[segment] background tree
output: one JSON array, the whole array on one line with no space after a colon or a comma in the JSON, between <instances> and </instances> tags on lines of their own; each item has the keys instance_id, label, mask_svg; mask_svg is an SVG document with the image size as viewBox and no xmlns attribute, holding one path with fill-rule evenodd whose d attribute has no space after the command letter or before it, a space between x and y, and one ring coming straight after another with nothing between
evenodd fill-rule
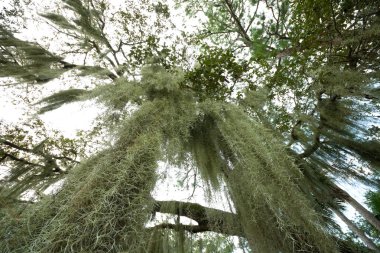
<instances>
[{"instance_id":1,"label":"background tree","mask_svg":"<svg viewBox=\"0 0 380 253\"><path fill-rule=\"evenodd\" d=\"M145 252L184 252L194 249L188 242L189 234L210 231L245 238L248 245L242 246L256 252L353 252L368 250L344 240L331 216L332 212L341 217L369 248L376 251L377 247L363 231L345 217L341 210L341 203L348 202L376 229L380 229L378 218L337 185L333 179L351 177L378 188L378 149L377 122L373 116L377 111L378 52L377 31L379 11L375 1L360 3L348 1L302 1L295 3L288 1L184 1L189 15L195 15L200 9L206 16L204 27L191 42L200 48L195 66L188 66L185 40L172 47L165 44L162 37L170 26L170 6L160 3L128 1L120 10L105 1L66 0L56 13L41 14L63 38L66 46L54 53L40 45L20 39L6 26L2 25L0 40L2 76L33 85L48 83L69 72L75 75L95 76L104 83L90 89L70 88L44 98L42 112L57 108L65 103L94 97L109 108L103 120L113 140L112 144L70 170L59 193L45 197L36 204L21 203L3 215L1 245L8 252L75 252L82 251ZM205 183L210 197L225 186L235 211L227 212L188 202L154 200L151 196L156 180L156 169L160 160L187 170L193 167ZM47 158L53 158L51 153L42 151L45 144L26 146L10 146L5 138L1 144L33 155L30 159L40 159L42 167L51 173L46 176L52 179L55 166L49 167ZM24 158L23 166L34 166L21 172L11 163L10 178L21 181L39 174L37 161ZM23 188L9 180L2 192L6 201L28 189L38 189L39 179ZM151 228L146 227L147 222L156 212L174 214L178 218L176 223L160 223ZM180 222L179 216L191 217L198 225L185 225ZM10 157L18 155L4 149L5 162L20 162ZM132 104L138 109L130 116L129 109ZM231 247L220 246L217 250L232 251ZM147 26L156 27L148 34ZM355 159L355 163L346 162L348 158ZM28 207L14 213L22 205ZM14 187L21 191L8 191Z\"/></svg>"}]
</instances>

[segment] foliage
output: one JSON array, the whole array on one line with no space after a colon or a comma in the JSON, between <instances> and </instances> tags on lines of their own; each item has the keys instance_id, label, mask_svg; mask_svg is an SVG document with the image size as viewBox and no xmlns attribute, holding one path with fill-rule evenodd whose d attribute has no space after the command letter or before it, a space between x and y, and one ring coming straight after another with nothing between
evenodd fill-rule
<instances>
[{"instance_id":1,"label":"foliage","mask_svg":"<svg viewBox=\"0 0 380 253\"><path fill-rule=\"evenodd\" d=\"M205 53L200 55L197 59L197 64L196 68L186 73L185 79L190 85L183 88L190 88L198 94L200 100L210 99L223 100L233 97L238 89L238 84L244 82L245 86L249 81L249 75L246 69L248 67L246 63L242 62L237 62L231 50L226 50L210 48L204 48Z\"/></svg>"}]
</instances>

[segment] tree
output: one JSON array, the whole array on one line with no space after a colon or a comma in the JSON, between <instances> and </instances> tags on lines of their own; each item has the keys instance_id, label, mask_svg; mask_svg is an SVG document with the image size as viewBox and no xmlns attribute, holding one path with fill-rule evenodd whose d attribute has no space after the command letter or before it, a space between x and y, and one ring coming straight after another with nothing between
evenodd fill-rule
<instances>
[{"instance_id":1,"label":"tree","mask_svg":"<svg viewBox=\"0 0 380 253\"><path fill-rule=\"evenodd\" d=\"M363 230L366 234L371 235L372 238L375 238L373 242L379 245L379 231L372 225L364 219L363 218L359 218L356 223L357 226ZM367 200L367 204L368 204L371 210L375 215L377 217L379 217L380 212L379 205L380 196L378 192L375 192L369 191L366 196ZM355 234L351 235L352 236L356 236Z\"/></svg>"},{"instance_id":2,"label":"tree","mask_svg":"<svg viewBox=\"0 0 380 253\"><path fill-rule=\"evenodd\" d=\"M200 10L206 15L205 30L173 42L170 47L161 35L170 30L170 7L162 3L128 1L117 9L111 3L101 0L65 0L56 13L41 14L64 40L63 52L54 52L39 44L21 39L6 25L0 25L1 75L6 83L18 82L36 86L51 83L65 73L96 78L102 83L92 88L71 87L39 100L42 113L74 101L94 98L108 107L102 126L113 139L108 146L76 164L76 152L59 145L59 141L37 143L20 138L20 133L9 135L10 130L0 138L2 162L10 166L10 175L2 185L2 196L0 247L7 252L181 252L205 251L199 239L195 245L188 242L192 234L211 232L244 238L241 248L255 252L376 252L377 247L363 231L345 217L341 210L342 202L350 203L376 229L380 230L379 219L337 185L333 178L353 177L378 188L379 143L373 114L377 112L376 83L378 79L378 39L379 11L375 0L364 4L347 1L302 1L295 3L287 1L185 1L188 14L193 16ZM225 189L235 210L230 212L188 202L156 200L150 195L157 181L156 169L160 160L187 171L193 168L204 183L210 196ZM29 189L43 191L58 174L66 177L63 185L56 194L43 197L35 203L20 202L19 195ZM368 248L363 247L344 239L331 216L333 211L358 234ZM162 222L151 227L145 225L158 213L168 213L177 216L176 223ZM196 49L196 66L190 66L186 47ZM227 243L208 250L232 252L233 247ZM198 225L181 224L181 215L194 220ZM63 155L51 153L54 144ZM358 164L363 166L370 174L357 170ZM84 61L67 61L67 55ZM128 113L132 104L137 108L133 113ZM347 162L347 158L356 159L356 164ZM156 29L147 32L152 23ZM10 199L18 201L9 205Z\"/></svg>"},{"instance_id":3,"label":"tree","mask_svg":"<svg viewBox=\"0 0 380 253\"><path fill-rule=\"evenodd\" d=\"M311 165L314 172L303 174L318 188L317 192L324 192L320 202L326 202L325 195L333 196L352 205L364 216L379 228L378 220L372 215L367 216L368 211L346 193L329 182L325 190L321 190L320 179L312 179L321 168L341 177L346 176L355 177L378 188L378 182L371 182L374 177L359 173L352 164L346 162L349 156L371 163L374 175L378 175L376 161L378 140L369 127L374 118L371 114L377 106L376 90L368 84L377 82L378 65L372 63L379 56L368 52L379 52L378 44L371 41L377 37L378 9L375 2L371 1L356 3L349 1L304 1L297 3L286 1L233 1L225 0L212 5L209 1L188 1L188 12L200 11L207 15L209 21L205 23L202 37L209 37L213 42L226 44L234 50L244 51L253 57L255 73L267 87L268 96L273 98L272 103L265 102L266 110L258 110L262 105L246 100L245 104L262 114L261 118L265 122L268 117L272 120L268 125L286 136L289 145L300 150L298 156ZM293 99L284 99L284 94L289 94ZM289 115L289 107L294 107L293 114ZM282 103L276 103L280 99Z\"/></svg>"}]
</instances>

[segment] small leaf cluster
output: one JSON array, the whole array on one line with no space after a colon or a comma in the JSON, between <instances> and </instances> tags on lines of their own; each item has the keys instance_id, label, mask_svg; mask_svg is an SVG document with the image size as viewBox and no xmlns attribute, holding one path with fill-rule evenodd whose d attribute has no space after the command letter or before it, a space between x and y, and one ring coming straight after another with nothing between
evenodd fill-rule
<instances>
[{"instance_id":1,"label":"small leaf cluster","mask_svg":"<svg viewBox=\"0 0 380 253\"><path fill-rule=\"evenodd\" d=\"M225 50L217 48L210 48L197 58L197 66L192 70L185 74L185 80L182 84L182 86L189 88L196 92L200 101L205 100L206 98L224 101L232 96L238 82L242 80L247 68L247 62L239 63L231 50Z\"/></svg>"}]
</instances>

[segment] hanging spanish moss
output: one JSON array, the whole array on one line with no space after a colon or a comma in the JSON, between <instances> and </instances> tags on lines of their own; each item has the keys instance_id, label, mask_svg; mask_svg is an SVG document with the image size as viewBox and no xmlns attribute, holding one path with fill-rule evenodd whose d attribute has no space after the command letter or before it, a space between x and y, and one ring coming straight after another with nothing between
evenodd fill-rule
<instances>
[{"instance_id":1,"label":"hanging spanish moss","mask_svg":"<svg viewBox=\"0 0 380 253\"><path fill-rule=\"evenodd\" d=\"M150 214L151 207L150 192L154 186L156 162L160 157L160 134L153 122L147 122L147 126L136 129L129 129L129 135L123 135L114 147L97 155L96 162L90 168L85 162L84 167L77 168L78 177L74 172L68 182L68 187L59 194L59 199L50 203L44 208L51 209L50 205L57 205L55 216L50 219L41 226L38 234L30 236L35 237L28 246L32 252L103 252L111 251L117 252L123 249L134 250L140 247L144 234L144 225ZM34 223L32 215L29 222ZM41 215L41 211L37 211L37 216Z\"/></svg>"},{"instance_id":2,"label":"hanging spanish moss","mask_svg":"<svg viewBox=\"0 0 380 253\"><path fill-rule=\"evenodd\" d=\"M208 114L200 113L198 117L197 123L190 131L190 137L185 144L186 148L191 155L194 162L202 178L208 187L209 191L213 189L215 190L219 189L222 178L221 169L226 166L225 162L219 154L220 150L219 143L219 133L215 127L215 123L212 117Z\"/></svg>"},{"instance_id":3,"label":"hanging spanish moss","mask_svg":"<svg viewBox=\"0 0 380 253\"><path fill-rule=\"evenodd\" d=\"M248 118L243 111L232 105L226 105L221 108L217 122L217 126L230 153L229 159L232 165L229 171L224 172L227 184L229 187L231 196L234 202L244 230L250 243L251 248L261 252L292 252L302 250L310 252L335 252L333 243L329 241L327 236L318 223L319 219L298 187L296 183L302 179L301 173L288 156L285 150L264 127Z\"/></svg>"},{"instance_id":4,"label":"hanging spanish moss","mask_svg":"<svg viewBox=\"0 0 380 253\"><path fill-rule=\"evenodd\" d=\"M190 232L182 231L156 229L151 238L149 242L149 249L148 253L217 253L215 252L231 253L235 252L234 240L230 237L224 235L213 233L201 234L203 235L188 233ZM185 239L179 243L177 242L182 239L180 238ZM242 252L251 252L245 250Z\"/></svg>"},{"instance_id":5,"label":"hanging spanish moss","mask_svg":"<svg viewBox=\"0 0 380 253\"><path fill-rule=\"evenodd\" d=\"M302 174L287 154L284 147L261 125L253 121L243 112L234 106L214 101L198 102L198 117L197 124L191 129L188 141L184 144L198 168L202 177L214 190L218 188L221 180L225 180L238 213L244 232L250 243L251 248L260 252L293 252L302 250L310 252L335 252L335 246L328 238L319 222L321 222L308 200L303 194L297 184L302 182ZM217 227L219 223L216 218L213 222L211 213L208 217L212 222L208 225Z\"/></svg>"}]
</instances>

